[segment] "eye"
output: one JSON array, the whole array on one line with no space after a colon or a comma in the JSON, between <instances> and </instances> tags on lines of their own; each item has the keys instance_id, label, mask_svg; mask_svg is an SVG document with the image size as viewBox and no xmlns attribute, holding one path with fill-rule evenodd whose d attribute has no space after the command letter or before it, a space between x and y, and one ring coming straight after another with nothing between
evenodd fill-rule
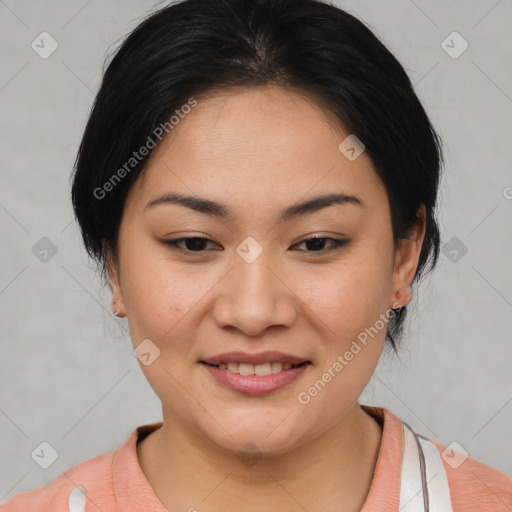
<instances>
[{"instance_id":1,"label":"eye","mask_svg":"<svg viewBox=\"0 0 512 512\"><path fill-rule=\"evenodd\" d=\"M178 249L190 253L197 253L199 254L204 252L209 243L215 243L213 240L201 237L182 237L172 240L163 240L163 243L173 249ZM348 243L348 240L344 239L337 239L330 237L325 237L315 236L302 241L295 245L305 244L311 250L307 250L304 252L313 252L328 253ZM323 247L328 240L330 243L330 248L326 249ZM185 243L185 247L181 245Z\"/></svg>"},{"instance_id":2,"label":"eye","mask_svg":"<svg viewBox=\"0 0 512 512\"><path fill-rule=\"evenodd\" d=\"M325 253L330 252L348 243L348 240L344 239L338 239L327 237L314 236L314 237L304 240L295 245L305 244L308 248L312 249L305 252L320 252ZM326 241L330 241L331 245L329 249L324 249L323 247Z\"/></svg>"},{"instance_id":3,"label":"eye","mask_svg":"<svg viewBox=\"0 0 512 512\"><path fill-rule=\"evenodd\" d=\"M172 240L166 240L162 241L167 245L172 247L170 248L175 248L180 249L186 252L192 252L199 253L204 252L205 245L206 245L210 242L215 243L211 240L206 238L198 237L183 237ZM184 249L181 245L184 241L186 245Z\"/></svg>"}]
</instances>

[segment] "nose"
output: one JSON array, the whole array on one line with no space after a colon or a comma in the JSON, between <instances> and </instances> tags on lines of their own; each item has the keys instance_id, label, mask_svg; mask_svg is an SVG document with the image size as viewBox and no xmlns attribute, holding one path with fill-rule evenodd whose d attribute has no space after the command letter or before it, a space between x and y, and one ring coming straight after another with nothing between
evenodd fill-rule
<instances>
[{"instance_id":1,"label":"nose","mask_svg":"<svg viewBox=\"0 0 512 512\"><path fill-rule=\"evenodd\" d=\"M297 298L293 291L287 286L285 273L279 270L276 265L270 266L264 252L254 261L249 263L240 258L234 262L234 266L216 289L219 296L216 300L213 307L213 319L219 327L237 329L249 336L259 336L266 329L277 326L285 326L289 327L294 323L297 313Z\"/></svg>"}]
</instances>

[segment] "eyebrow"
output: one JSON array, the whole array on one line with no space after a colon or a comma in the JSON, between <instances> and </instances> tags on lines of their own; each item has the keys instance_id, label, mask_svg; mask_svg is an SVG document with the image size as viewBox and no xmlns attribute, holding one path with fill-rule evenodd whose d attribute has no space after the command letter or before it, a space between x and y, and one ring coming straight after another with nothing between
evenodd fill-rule
<instances>
[{"instance_id":1,"label":"eyebrow","mask_svg":"<svg viewBox=\"0 0 512 512\"><path fill-rule=\"evenodd\" d=\"M362 199L353 195L342 193L331 193L329 194L321 195L305 201L297 203L286 208L280 214L279 222L283 222L318 211L329 206L352 204L365 209L365 205ZM146 205L144 209L150 208L162 204L176 204L186 207L204 214L225 219L232 219L233 215L229 208L225 205L205 198L188 196L178 193L167 193L152 200Z\"/></svg>"}]
</instances>

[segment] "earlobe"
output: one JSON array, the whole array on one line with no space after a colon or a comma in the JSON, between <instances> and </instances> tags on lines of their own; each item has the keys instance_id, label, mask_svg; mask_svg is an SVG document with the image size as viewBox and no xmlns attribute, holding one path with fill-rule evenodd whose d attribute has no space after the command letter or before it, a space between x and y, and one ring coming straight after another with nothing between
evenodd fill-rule
<instances>
[{"instance_id":1,"label":"earlobe","mask_svg":"<svg viewBox=\"0 0 512 512\"><path fill-rule=\"evenodd\" d=\"M402 307L408 304L411 298L411 284L414 278L418 265L425 234L425 223L426 213L425 206L421 205L417 213L418 221L408 238L400 240L397 252L393 278L393 295L391 298L392 308Z\"/></svg>"}]
</instances>

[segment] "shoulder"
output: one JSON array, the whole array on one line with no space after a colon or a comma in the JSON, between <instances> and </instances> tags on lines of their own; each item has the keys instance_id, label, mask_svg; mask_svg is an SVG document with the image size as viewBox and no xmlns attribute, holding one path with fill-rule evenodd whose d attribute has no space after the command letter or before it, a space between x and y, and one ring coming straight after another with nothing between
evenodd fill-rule
<instances>
[{"instance_id":1,"label":"shoulder","mask_svg":"<svg viewBox=\"0 0 512 512\"><path fill-rule=\"evenodd\" d=\"M437 447L442 460L449 484L453 508L454 512L468 512L473 510L478 512L491 511L495 512L500 510L507 511L512 510L512 479L503 473L469 456L461 450L452 449L451 445L447 447L433 440L429 440Z\"/></svg>"},{"instance_id":2,"label":"shoulder","mask_svg":"<svg viewBox=\"0 0 512 512\"><path fill-rule=\"evenodd\" d=\"M82 485L88 495L101 510L112 510L111 504L114 500L111 470L112 462L117 449L97 456L72 467L50 482L34 489L16 494L0 505L0 512L63 511L69 511L68 503L72 493L80 501L80 489L74 489Z\"/></svg>"},{"instance_id":3,"label":"shoulder","mask_svg":"<svg viewBox=\"0 0 512 512\"><path fill-rule=\"evenodd\" d=\"M419 436L433 445L433 451L438 455L446 474L453 512L500 512L512 512L512 479L498 470L468 456L462 447L451 444L446 446L417 432ZM383 439L383 446L394 453L383 453L393 466L400 467L402 463L403 438L404 422L390 411L384 408L363 406L363 409L382 423L384 432Z\"/></svg>"}]
</instances>

